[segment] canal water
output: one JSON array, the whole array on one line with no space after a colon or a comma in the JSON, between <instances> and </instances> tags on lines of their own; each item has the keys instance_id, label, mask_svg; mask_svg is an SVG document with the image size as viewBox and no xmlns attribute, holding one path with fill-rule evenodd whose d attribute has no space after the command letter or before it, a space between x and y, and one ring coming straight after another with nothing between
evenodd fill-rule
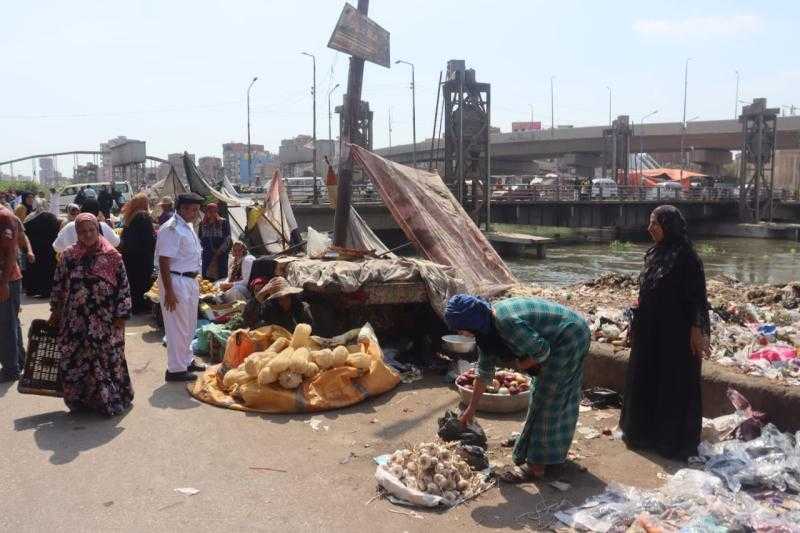
<instances>
[{"instance_id":1,"label":"canal water","mask_svg":"<svg viewBox=\"0 0 800 533\"><path fill-rule=\"evenodd\" d=\"M586 281L606 272L638 273L642 266L644 253L651 244L642 242L627 243L590 243L549 247L544 260L526 257L505 259L507 264L520 281L559 286ZM707 276L726 274L745 282L758 284L769 283L784 283L800 279L800 243L781 240L730 238L694 239L697 249L704 262Z\"/></svg>"}]
</instances>

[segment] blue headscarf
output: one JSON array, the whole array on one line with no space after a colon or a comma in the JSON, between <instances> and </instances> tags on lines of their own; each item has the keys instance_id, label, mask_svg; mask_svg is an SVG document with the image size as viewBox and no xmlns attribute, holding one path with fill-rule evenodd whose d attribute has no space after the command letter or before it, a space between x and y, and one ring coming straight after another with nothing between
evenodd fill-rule
<instances>
[{"instance_id":1,"label":"blue headscarf","mask_svg":"<svg viewBox=\"0 0 800 533\"><path fill-rule=\"evenodd\" d=\"M466 330L481 335L488 335L491 329L492 309L491 304L481 298L465 294L459 294L450 298L446 306L445 311L444 319L449 328L453 330Z\"/></svg>"}]
</instances>

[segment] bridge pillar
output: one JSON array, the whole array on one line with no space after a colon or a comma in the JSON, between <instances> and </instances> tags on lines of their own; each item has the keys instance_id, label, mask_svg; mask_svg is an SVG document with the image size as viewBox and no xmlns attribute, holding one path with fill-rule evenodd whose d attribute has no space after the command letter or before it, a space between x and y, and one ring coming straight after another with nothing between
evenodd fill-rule
<instances>
[{"instance_id":1,"label":"bridge pillar","mask_svg":"<svg viewBox=\"0 0 800 533\"><path fill-rule=\"evenodd\" d=\"M722 173L722 167L732 161L732 156L730 150L708 149L699 149L691 151L692 162L699 165L702 173L714 176L720 176Z\"/></svg>"},{"instance_id":2,"label":"bridge pillar","mask_svg":"<svg viewBox=\"0 0 800 533\"><path fill-rule=\"evenodd\" d=\"M594 169L601 166L601 156L599 153L585 152L567 153L562 159L562 164L575 169L576 176L593 178L596 170Z\"/></svg>"}]
</instances>

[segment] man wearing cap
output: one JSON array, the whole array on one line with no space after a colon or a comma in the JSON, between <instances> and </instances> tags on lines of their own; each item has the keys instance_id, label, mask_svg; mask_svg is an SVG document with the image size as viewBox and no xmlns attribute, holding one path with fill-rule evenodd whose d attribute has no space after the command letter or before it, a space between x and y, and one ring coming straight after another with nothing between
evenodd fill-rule
<instances>
[{"instance_id":1,"label":"man wearing cap","mask_svg":"<svg viewBox=\"0 0 800 533\"><path fill-rule=\"evenodd\" d=\"M298 323L306 323L314 327L313 318L309 304L299 295L303 292L302 288L292 287L285 278L278 276L271 279L256 295L256 300L260 305L257 313L252 310L249 314L247 308L243 313L243 317L246 327L256 327L264 325L278 325L292 332Z\"/></svg>"},{"instance_id":2,"label":"man wearing cap","mask_svg":"<svg viewBox=\"0 0 800 533\"><path fill-rule=\"evenodd\" d=\"M205 370L205 366L195 362L190 345L196 328L199 298L199 287L196 278L201 269L201 259L202 249L198 238L191 224L197 220L203 198L195 193L184 193L177 196L176 211L172 217L159 228L157 239L155 254L158 259L160 301L167 341L167 370L165 376L165 381L189 381L197 378L192 372Z\"/></svg>"}]
</instances>

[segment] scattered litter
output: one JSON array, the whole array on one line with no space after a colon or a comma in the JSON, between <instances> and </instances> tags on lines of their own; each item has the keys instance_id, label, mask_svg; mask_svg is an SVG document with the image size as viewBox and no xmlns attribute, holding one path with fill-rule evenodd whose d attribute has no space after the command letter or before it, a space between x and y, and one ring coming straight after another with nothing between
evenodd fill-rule
<instances>
[{"instance_id":1,"label":"scattered litter","mask_svg":"<svg viewBox=\"0 0 800 533\"><path fill-rule=\"evenodd\" d=\"M582 435L586 439L592 439L597 438L602 434L594 428L588 427L579 427L576 431Z\"/></svg>"},{"instance_id":2,"label":"scattered litter","mask_svg":"<svg viewBox=\"0 0 800 533\"><path fill-rule=\"evenodd\" d=\"M338 463L341 464L348 464L351 460L352 459L358 457L355 453L351 452L349 452L347 456Z\"/></svg>"},{"instance_id":3,"label":"scattered litter","mask_svg":"<svg viewBox=\"0 0 800 533\"><path fill-rule=\"evenodd\" d=\"M423 374L421 370L417 367L412 365L410 370L401 373L400 378L401 382L406 384L415 382L423 379Z\"/></svg>"},{"instance_id":4,"label":"scattered litter","mask_svg":"<svg viewBox=\"0 0 800 533\"><path fill-rule=\"evenodd\" d=\"M182 488L178 488L174 489L174 491L180 494L187 496L192 496L197 494L200 492L198 489L191 487L184 487Z\"/></svg>"},{"instance_id":5,"label":"scattered litter","mask_svg":"<svg viewBox=\"0 0 800 533\"><path fill-rule=\"evenodd\" d=\"M548 531L553 529L558 523L555 513L560 510L568 508L573 505L569 500L563 499L557 502L549 502L542 497L541 502L535 506L535 510L521 514L517 517L516 521L519 522L525 521L532 522L532 529L536 531Z\"/></svg>"},{"instance_id":6,"label":"scattered litter","mask_svg":"<svg viewBox=\"0 0 800 533\"><path fill-rule=\"evenodd\" d=\"M110 507L114 505L114 501L105 501L107 502L103 502L103 506L106 507Z\"/></svg>"},{"instance_id":7,"label":"scattered litter","mask_svg":"<svg viewBox=\"0 0 800 533\"><path fill-rule=\"evenodd\" d=\"M329 431L330 427L329 425L322 425L325 420L322 416L316 416L304 422L304 423L309 425L315 431L319 431L321 428L325 431Z\"/></svg>"},{"instance_id":8,"label":"scattered litter","mask_svg":"<svg viewBox=\"0 0 800 533\"><path fill-rule=\"evenodd\" d=\"M168 504L157 509L157 511L162 511L170 509L184 504L185 502L181 501L177 501L170 504Z\"/></svg>"},{"instance_id":9,"label":"scattered litter","mask_svg":"<svg viewBox=\"0 0 800 533\"><path fill-rule=\"evenodd\" d=\"M564 482L558 481L554 481L550 483L550 487L551 486L562 492L565 492L571 489L571 484Z\"/></svg>"},{"instance_id":10,"label":"scattered litter","mask_svg":"<svg viewBox=\"0 0 800 533\"><path fill-rule=\"evenodd\" d=\"M373 418L370 422L371 424L375 424L379 423L379 420L377 418Z\"/></svg>"},{"instance_id":11,"label":"scattered litter","mask_svg":"<svg viewBox=\"0 0 800 533\"><path fill-rule=\"evenodd\" d=\"M287 471L285 470L267 467L251 467L253 466L249 467L250 470L259 471L270 471L274 472L287 473Z\"/></svg>"},{"instance_id":12,"label":"scattered litter","mask_svg":"<svg viewBox=\"0 0 800 533\"><path fill-rule=\"evenodd\" d=\"M422 515L414 511L401 511L393 509L387 509L388 511L392 513L397 514L408 516L419 519L423 519Z\"/></svg>"},{"instance_id":13,"label":"scattered litter","mask_svg":"<svg viewBox=\"0 0 800 533\"><path fill-rule=\"evenodd\" d=\"M364 446L364 448L369 448L373 445L370 443L365 443Z\"/></svg>"}]
</instances>

